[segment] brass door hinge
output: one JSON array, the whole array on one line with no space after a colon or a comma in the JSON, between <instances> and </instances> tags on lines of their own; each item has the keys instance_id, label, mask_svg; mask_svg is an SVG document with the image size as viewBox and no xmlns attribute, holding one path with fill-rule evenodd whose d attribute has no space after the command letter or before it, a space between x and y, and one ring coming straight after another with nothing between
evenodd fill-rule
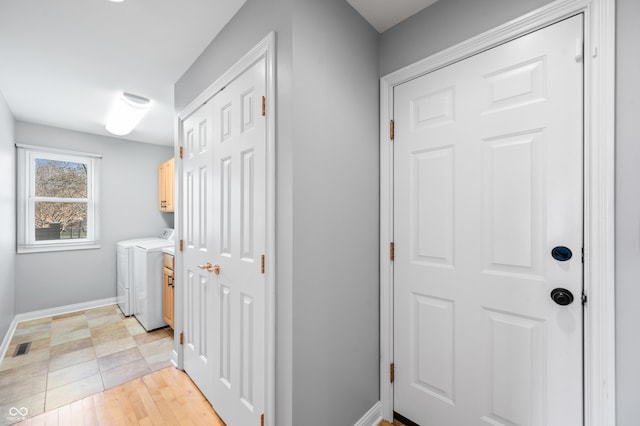
<instances>
[{"instance_id":1,"label":"brass door hinge","mask_svg":"<svg viewBox=\"0 0 640 426\"><path fill-rule=\"evenodd\" d=\"M262 255L261 258L261 273L264 274L265 272L265 255Z\"/></svg>"},{"instance_id":2,"label":"brass door hinge","mask_svg":"<svg viewBox=\"0 0 640 426\"><path fill-rule=\"evenodd\" d=\"M183 239L179 240L179 251L183 251L183 240L181 240Z\"/></svg>"},{"instance_id":3,"label":"brass door hinge","mask_svg":"<svg viewBox=\"0 0 640 426\"><path fill-rule=\"evenodd\" d=\"M264 96L262 96L262 116L265 116L266 114L266 97Z\"/></svg>"},{"instance_id":4,"label":"brass door hinge","mask_svg":"<svg viewBox=\"0 0 640 426\"><path fill-rule=\"evenodd\" d=\"M260 421L260 425L263 426L264 426L264 414L261 414Z\"/></svg>"},{"instance_id":5,"label":"brass door hinge","mask_svg":"<svg viewBox=\"0 0 640 426\"><path fill-rule=\"evenodd\" d=\"M179 148L179 156L182 160L183 156L183 148L181 145Z\"/></svg>"},{"instance_id":6,"label":"brass door hinge","mask_svg":"<svg viewBox=\"0 0 640 426\"><path fill-rule=\"evenodd\" d=\"M182 331L179 335L179 343L182 345L184 342L184 334Z\"/></svg>"},{"instance_id":7,"label":"brass door hinge","mask_svg":"<svg viewBox=\"0 0 640 426\"><path fill-rule=\"evenodd\" d=\"M390 139L394 139L395 128L394 124L394 120L390 120Z\"/></svg>"},{"instance_id":8,"label":"brass door hinge","mask_svg":"<svg viewBox=\"0 0 640 426\"><path fill-rule=\"evenodd\" d=\"M390 260L392 260L392 262L395 258L395 251L394 242L391 242L390 245Z\"/></svg>"},{"instance_id":9,"label":"brass door hinge","mask_svg":"<svg viewBox=\"0 0 640 426\"><path fill-rule=\"evenodd\" d=\"M391 363L390 366L390 383L392 383L394 382L395 368L394 363Z\"/></svg>"}]
</instances>

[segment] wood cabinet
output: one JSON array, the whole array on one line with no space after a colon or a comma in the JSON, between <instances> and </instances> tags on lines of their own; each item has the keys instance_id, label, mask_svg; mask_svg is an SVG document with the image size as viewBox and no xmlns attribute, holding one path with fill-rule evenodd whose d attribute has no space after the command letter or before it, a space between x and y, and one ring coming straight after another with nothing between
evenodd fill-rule
<instances>
[{"instance_id":1,"label":"wood cabinet","mask_svg":"<svg viewBox=\"0 0 640 426\"><path fill-rule=\"evenodd\" d=\"M165 212L174 212L174 157L162 163L158 168L159 188L159 203L160 211Z\"/></svg>"},{"instance_id":2,"label":"wood cabinet","mask_svg":"<svg viewBox=\"0 0 640 426\"><path fill-rule=\"evenodd\" d=\"M174 287L175 283L174 278L174 256L165 253L164 256L163 285L163 302L164 300L163 315L164 320L173 330L174 326L174 305L175 301L174 294Z\"/></svg>"}]
</instances>

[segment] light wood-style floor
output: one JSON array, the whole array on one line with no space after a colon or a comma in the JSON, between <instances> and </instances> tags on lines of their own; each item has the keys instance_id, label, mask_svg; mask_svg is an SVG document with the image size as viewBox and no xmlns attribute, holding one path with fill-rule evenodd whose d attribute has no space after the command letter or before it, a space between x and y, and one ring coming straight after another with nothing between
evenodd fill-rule
<instances>
[{"instance_id":1,"label":"light wood-style floor","mask_svg":"<svg viewBox=\"0 0 640 426\"><path fill-rule=\"evenodd\" d=\"M65 425L101 426L126 425L202 425L221 426L225 425L202 394L186 374L172 367L168 367L126 383L33 417L17 424L22 425L60 426Z\"/></svg>"}]
</instances>

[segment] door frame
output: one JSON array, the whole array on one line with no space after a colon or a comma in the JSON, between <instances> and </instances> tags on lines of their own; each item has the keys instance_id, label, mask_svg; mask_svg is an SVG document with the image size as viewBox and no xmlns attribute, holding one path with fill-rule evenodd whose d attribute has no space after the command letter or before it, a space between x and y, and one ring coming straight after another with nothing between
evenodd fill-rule
<instances>
[{"instance_id":1,"label":"door frame","mask_svg":"<svg viewBox=\"0 0 640 426\"><path fill-rule=\"evenodd\" d=\"M543 7L387 75L380 79L380 346L380 394L382 418L391 422L393 418L393 385L390 381L390 367L393 362L393 263L390 259L390 244L393 240L393 143L390 138L390 121L393 117L393 88L398 85L579 13L584 13L584 151L583 162L584 184L584 291L588 298L584 313L583 345L584 349L584 425L589 426L615 426L615 320L614 203L615 81L615 0L556 0Z\"/></svg>"},{"instance_id":2,"label":"door frame","mask_svg":"<svg viewBox=\"0 0 640 426\"><path fill-rule=\"evenodd\" d=\"M266 100L266 141L266 172L265 275L265 366L264 413L265 425L270 426L275 424L275 293L276 286L275 209L276 196L275 185L276 110L275 106L276 38L275 32L272 31L255 46L218 78L189 104L176 118L174 141L174 156L180 159L180 146L182 146L183 121L222 90L230 83L260 60L265 58L266 76L265 96ZM184 286L177 284L175 295L174 330L174 349L172 353L172 362L176 368L184 370L183 346L180 342L179 336L184 327L185 315L183 308ZM180 208L176 208L174 220L177 238L175 248L175 270L179 271L182 266L183 254L179 249L179 241L183 239L183 219ZM177 161L175 166L176 198L178 206L182 206L183 197L182 188L182 161Z\"/></svg>"}]
</instances>

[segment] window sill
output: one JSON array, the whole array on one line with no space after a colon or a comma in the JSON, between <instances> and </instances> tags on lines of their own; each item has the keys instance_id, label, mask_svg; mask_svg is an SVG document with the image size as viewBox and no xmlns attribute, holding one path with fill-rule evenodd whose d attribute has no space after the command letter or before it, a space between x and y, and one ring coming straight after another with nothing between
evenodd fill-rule
<instances>
[{"instance_id":1,"label":"window sill","mask_svg":"<svg viewBox=\"0 0 640 426\"><path fill-rule=\"evenodd\" d=\"M89 242L91 243L68 244L56 244L44 245L22 246L17 246L17 253L21 254L47 252L68 251L81 250L97 249L101 248L100 242Z\"/></svg>"}]
</instances>

